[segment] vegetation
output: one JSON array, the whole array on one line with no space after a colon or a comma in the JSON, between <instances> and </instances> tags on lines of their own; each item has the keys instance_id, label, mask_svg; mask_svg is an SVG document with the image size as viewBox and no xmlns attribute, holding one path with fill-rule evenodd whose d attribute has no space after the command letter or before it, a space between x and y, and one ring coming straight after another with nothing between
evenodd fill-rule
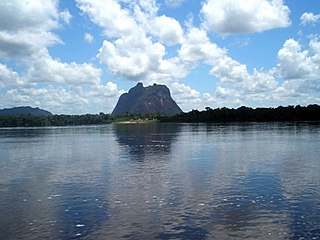
<instances>
[{"instance_id":1,"label":"vegetation","mask_svg":"<svg viewBox=\"0 0 320 240\"><path fill-rule=\"evenodd\" d=\"M48 126L56 126L79 125L88 125L103 124L110 123L112 120L109 114L99 113L101 114L96 114L74 115L60 115L40 116L36 116L29 114L25 115L7 116L0 116L0 127L25 127Z\"/></svg>"},{"instance_id":2,"label":"vegetation","mask_svg":"<svg viewBox=\"0 0 320 240\"><path fill-rule=\"evenodd\" d=\"M7 116L0 116L0 127L25 127L48 126L84 125L90 125L105 124L113 122L119 123L124 122L148 122L152 121L173 122L249 122L286 121L320 121L320 105L310 105L306 107L299 106L292 106L272 108L257 108L255 109L243 106L237 109L222 108L212 109L208 107L203 111L193 110L189 112L170 116L161 114L135 114L113 115L101 113L97 114L73 115L62 115L34 116L29 114L25 115Z\"/></svg>"},{"instance_id":3,"label":"vegetation","mask_svg":"<svg viewBox=\"0 0 320 240\"><path fill-rule=\"evenodd\" d=\"M223 108L212 109L208 107L203 111L193 110L187 113L183 113L174 116L163 118L162 121L177 122L257 122L280 121L320 121L320 105L311 105L304 107L298 105L296 106L288 106L286 107L280 106L276 108L257 108L255 109L243 106L237 109L233 109Z\"/></svg>"}]
</instances>

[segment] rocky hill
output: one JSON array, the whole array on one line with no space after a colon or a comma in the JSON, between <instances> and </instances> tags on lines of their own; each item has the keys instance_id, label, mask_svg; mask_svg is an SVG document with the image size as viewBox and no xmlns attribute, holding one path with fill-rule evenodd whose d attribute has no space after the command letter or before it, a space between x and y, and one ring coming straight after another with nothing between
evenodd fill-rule
<instances>
[{"instance_id":1,"label":"rocky hill","mask_svg":"<svg viewBox=\"0 0 320 240\"><path fill-rule=\"evenodd\" d=\"M144 87L142 83L138 83L135 87L131 88L128 93L125 93L121 95L115 108L112 113L114 115L120 115L128 113L133 114L142 114L159 113L171 115L181 113L182 111L176 103L171 97L169 88L164 85L159 85L155 84L152 86Z\"/></svg>"},{"instance_id":2,"label":"rocky hill","mask_svg":"<svg viewBox=\"0 0 320 240\"><path fill-rule=\"evenodd\" d=\"M10 108L0 109L0 116L9 116L24 115L43 116L47 116L52 115L52 113L48 111L41 109L37 107L35 108L28 106L24 106L22 107L18 107Z\"/></svg>"}]
</instances>

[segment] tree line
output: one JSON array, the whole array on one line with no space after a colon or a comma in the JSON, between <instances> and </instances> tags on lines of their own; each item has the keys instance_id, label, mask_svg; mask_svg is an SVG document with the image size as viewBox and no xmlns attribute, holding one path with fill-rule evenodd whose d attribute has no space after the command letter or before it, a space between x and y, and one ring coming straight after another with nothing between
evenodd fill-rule
<instances>
[{"instance_id":1,"label":"tree line","mask_svg":"<svg viewBox=\"0 0 320 240\"><path fill-rule=\"evenodd\" d=\"M282 121L320 121L320 105L309 105L305 107L299 105L295 106L288 106L286 107L280 106L276 108L257 108L255 109L248 107L243 106L236 109L231 109L224 107L222 108L212 109L208 107L203 111L193 110L187 113L182 113L177 115L165 117L161 120L167 122L259 122Z\"/></svg>"},{"instance_id":2,"label":"tree line","mask_svg":"<svg viewBox=\"0 0 320 240\"><path fill-rule=\"evenodd\" d=\"M53 126L57 126L80 125L87 125L106 124L111 122L111 118L109 114L100 113L98 114L72 115L58 115L40 116L36 116L29 114L18 115L12 116L0 116L0 127L30 127Z\"/></svg>"},{"instance_id":3,"label":"tree line","mask_svg":"<svg viewBox=\"0 0 320 240\"><path fill-rule=\"evenodd\" d=\"M0 116L0 127L28 127L51 126L84 125L91 125L106 124L114 122L147 120L155 120L163 122L257 122L280 121L320 121L320 105L315 105L301 106L300 105L284 107L280 106L276 108L257 108L255 109L243 106L236 109L230 109L225 107L221 108L212 109L208 106L204 111L193 110L189 112L175 115L151 114L134 114L114 115L102 113L96 114L72 115L62 115L36 116L28 114L12 116Z\"/></svg>"}]
</instances>

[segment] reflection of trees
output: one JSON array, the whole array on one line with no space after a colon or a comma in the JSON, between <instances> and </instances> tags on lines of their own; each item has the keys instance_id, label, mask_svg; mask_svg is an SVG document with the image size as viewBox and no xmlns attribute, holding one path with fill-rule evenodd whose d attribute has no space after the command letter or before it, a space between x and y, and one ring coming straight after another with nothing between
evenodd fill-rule
<instances>
[{"instance_id":1,"label":"reflection of trees","mask_svg":"<svg viewBox=\"0 0 320 240\"><path fill-rule=\"evenodd\" d=\"M170 152L172 143L176 138L178 134L181 130L181 125L177 124L159 124L148 123L144 124L113 124L115 134L116 132L117 141L121 147L127 149L131 157L138 160L144 160L147 155L152 158L161 155L168 155Z\"/></svg>"}]
</instances>

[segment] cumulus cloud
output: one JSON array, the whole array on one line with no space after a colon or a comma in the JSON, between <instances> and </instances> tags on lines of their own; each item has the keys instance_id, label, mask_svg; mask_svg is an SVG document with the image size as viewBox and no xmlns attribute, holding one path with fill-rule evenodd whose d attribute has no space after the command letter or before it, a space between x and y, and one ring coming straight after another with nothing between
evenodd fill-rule
<instances>
[{"instance_id":1,"label":"cumulus cloud","mask_svg":"<svg viewBox=\"0 0 320 240\"><path fill-rule=\"evenodd\" d=\"M58 36L51 31L59 27L59 12L57 9L57 1L44 0L40 2L36 1L26 1L14 0L12 1L1 1L0 6L0 57L11 59L15 59L29 56L40 49L57 43L61 42Z\"/></svg>"},{"instance_id":2,"label":"cumulus cloud","mask_svg":"<svg viewBox=\"0 0 320 240\"><path fill-rule=\"evenodd\" d=\"M8 68L9 67L5 65L0 63L0 86L1 88L5 88L13 86L22 86L26 84L25 80L21 79L21 78L18 73Z\"/></svg>"},{"instance_id":3,"label":"cumulus cloud","mask_svg":"<svg viewBox=\"0 0 320 240\"><path fill-rule=\"evenodd\" d=\"M107 34L97 56L100 61L106 65L109 71L115 75L134 81L141 81L146 84L159 83L165 83L171 88L173 94L184 110L188 110L187 105L202 107L209 103L226 102L227 95L233 104L239 104L250 97L260 99L278 86L272 73L255 70L251 75L248 71L246 65L242 64L228 56L227 50L212 42L204 29L190 26L186 33L175 19L165 16L156 16L157 8L153 1L143 6L138 2L133 6L118 6L118 17L128 19L132 27L131 31L127 31L125 35L117 26L107 26L105 16L90 16L94 12L99 12L99 9L95 10L92 8L98 8L103 4L98 1L82 0L78 2L83 12L87 14L93 22L103 27L105 32L113 32L112 36ZM177 81L188 75L199 63L204 63L212 67L210 72L217 81L216 97L206 93L202 95L197 91ZM166 58L166 46L174 44L179 44L176 57ZM90 5L90 9L83 6L84 2Z\"/></svg>"},{"instance_id":4,"label":"cumulus cloud","mask_svg":"<svg viewBox=\"0 0 320 240\"><path fill-rule=\"evenodd\" d=\"M191 110L189 106L193 106L193 108L202 108L202 99L201 94L197 91L186 85L182 83L175 82L170 85L170 87L173 98L177 101L178 105L185 111L187 111Z\"/></svg>"},{"instance_id":5,"label":"cumulus cloud","mask_svg":"<svg viewBox=\"0 0 320 240\"><path fill-rule=\"evenodd\" d=\"M157 17L153 20L153 24L150 26L151 32L154 36L158 36L160 39L160 41L166 44L171 45L177 44L182 42L183 38L183 31L178 21L172 18L162 15L164 16Z\"/></svg>"},{"instance_id":6,"label":"cumulus cloud","mask_svg":"<svg viewBox=\"0 0 320 240\"><path fill-rule=\"evenodd\" d=\"M260 32L276 28L281 28L288 27L290 23L289 15L290 11L288 7L284 4L282 0L249 0L245 1L241 0L222 0L218 1L212 0L207 0L203 5L201 11L201 15L203 19L205 27L212 31L223 35L245 33Z\"/></svg>"},{"instance_id":7,"label":"cumulus cloud","mask_svg":"<svg viewBox=\"0 0 320 240\"><path fill-rule=\"evenodd\" d=\"M77 4L80 9L88 15L92 22L98 25L104 29L104 35L111 37L123 37L129 35L134 34L134 32L137 28L137 23L131 15L130 11L121 7L121 4L117 1L113 0L105 1L100 0L96 1L90 0L76 0Z\"/></svg>"},{"instance_id":8,"label":"cumulus cloud","mask_svg":"<svg viewBox=\"0 0 320 240\"><path fill-rule=\"evenodd\" d=\"M71 86L67 89L62 85L50 85L43 87L37 85L29 87L15 88L8 89L8 91L0 93L0 108L17 106L22 105L27 105L38 106L42 108L47 109L57 114L75 114L96 113L100 111L107 112L111 112L119 96L124 91L120 91L115 83L109 82L108 83L91 86L88 89L81 86Z\"/></svg>"},{"instance_id":9,"label":"cumulus cloud","mask_svg":"<svg viewBox=\"0 0 320 240\"><path fill-rule=\"evenodd\" d=\"M196 63L200 61L203 61L208 64L211 65L215 64L217 60L226 55L226 50L221 48L216 44L211 42L206 33L203 29L196 28L192 27L189 31L186 36L184 41L179 50L179 56L183 62Z\"/></svg>"},{"instance_id":10,"label":"cumulus cloud","mask_svg":"<svg viewBox=\"0 0 320 240\"><path fill-rule=\"evenodd\" d=\"M80 113L105 111L110 112L114 105L117 98L121 92L115 83L110 82L102 83L102 70L88 63L66 62L60 60L52 57L49 53L48 47L58 43L62 43L58 35L53 31L61 27L61 23L70 23L72 17L68 10L59 11L58 1L54 0L45 0L41 1L29 0L14 0L12 1L1 1L0 6L0 60L4 59L19 65L21 70L15 71L3 63L0 63L0 87L3 89L0 93L0 107L4 107L22 105L31 105L41 107L57 113L79 114Z\"/></svg>"},{"instance_id":11,"label":"cumulus cloud","mask_svg":"<svg viewBox=\"0 0 320 240\"><path fill-rule=\"evenodd\" d=\"M165 53L164 48L161 44L158 43L154 44L147 38L143 36L141 32L142 36L141 38L137 35L128 36L124 38L119 39L113 43L109 41L105 40L102 47L100 48L98 56L99 59L108 66L109 70L115 74L121 75L129 79L134 80L145 79L148 72L152 69L159 68L160 60Z\"/></svg>"},{"instance_id":12,"label":"cumulus cloud","mask_svg":"<svg viewBox=\"0 0 320 240\"><path fill-rule=\"evenodd\" d=\"M273 106L293 104L300 104L305 105L319 101L320 85L320 43L317 37L313 37L309 43L309 48L304 49L300 43L293 39L287 39L278 53L277 66L267 71L253 69L253 73L249 73L246 66L226 56L218 61L212 68L210 73L218 79L214 97L209 95L207 99L213 103L217 102L226 106L237 107L244 104L254 106ZM281 82L276 79L278 76L282 81Z\"/></svg>"},{"instance_id":13,"label":"cumulus cloud","mask_svg":"<svg viewBox=\"0 0 320 240\"><path fill-rule=\"evenodd\" d=\"M283 47L279 50L278 55L278 62L277 66L282 78L287 79L309 79L320 78L319 56L320 52L319 43L315 38L310 41L310 50L303 50L299 42L293 39L288 39L283 45Z\"/></svg>"},{"instance_id":14,"label":"cumulus cloud","mask_svg":"<svg viewBox=\"0 0 320 240\"><path fill-rule=\"evenodd\" d=\"M65 23L70 24L72 17L72 16L69 11L70 10L66 9L63 11L59 13L61 14L59 14L62 19Z\"/></svg>"},{"instance_id":15,"label":"cumulus cloud","mask_svg":"<svg viewBox=\"0 0 320 240\"><path fill-rule=\"evenodd\" d=\"M320 14L315 15L314 13L310 12L306 12L302 14L300 18L301 22L301 24L305 26L306 25L311 24L311 25L315 24L320 21Z\"/></svg>"},{"instance_id":16,"label":"cumulus cloud","mask_svg":"<svg viewBox=\"0 0 320 240\"><path fill-rule=\"evenodd\" d=\"M89 33L85 33L84 38L85 41L89 43L92 43L94 41L94 37Z\"/></svg>"},{"instance_id":17,"label":"cumulus cloud","mask_svg":"<svg viewBox=\"0 0 320 240\"><path fill-rule=\"evenodd\" d=\"M320 44L317 35L312 36L307 49L303 49L300 43L292 39L287 40L278 53L277 66L270 70L256 69L249 71L246 65L231 57L226 49L221 47L210 39L208 30L224 35L239 33L259 32L290 25L289 8L280 0L223 0L219 1L207 0L202 4L201 15L203 23L200 27L195 27L190 24L186 27L173 18L159 13L159 6L155 0L120 1L116 0L76 0L77 6L95 24L101 27L105 38L96 56L106 67L108 71L118 77L133 81L141 81L146 84L163 83L170 87L173 97L185 111L196 108L228 106L235 107L248 103L252 105L261 105L282 99L304 99L313 100L308 95L311 91L319 93ZM23 65L23 71L15 71L0 62L0 86L7 89L0 93L1 105L25 104L36 105L60 113L85 113L89 108L91 112L105 111L110 112L114 106L118 97L122 92L114 82L102 81L102 70L89 63L66 62L53 57L49 54L49 47L63 42L55 32L64 23L70 24L72 17L68 10L59 11L58 0L22 1L14 0L15 5L11 9L7 2L0 3L0 58L16 62ZM202 93L179 81L201 64L209 66L213 84L211 92ZM301 15L302 24L315 23L316 14ZM164 3L169 7L177 7L184 1L168 0ZM90 33L85 33L83 37L89 43L94 40ZM277 78L283 79L283 83L278 82Z\"/></svg>"},{"instance_id":18,"label":"cumulus cloud","mask_svg":"<svg viewBox=\"0 0 320 240\"><path fill-rule=\"evenodd\" d=\"M236 83L241 82L247 79L249 75L248 74L246 66L242 64L227 56L222 57L224 58L220 58L211 70L210 73L216 77L222 82L231 83Z\"/></svg>"},{"instance_id":19,"label":"cumulus cloud","mask_svg":"<svg viewBox=\"0 0 320 240\"><path fill-rule=\"evenodd\" d=\"M0 29L12 32L18 31L22 29L33 29L40 28L45 30L49 30L58 27L59 23L58 24L59 13L57 9L58 1L44 0L40 2L33 0L29 1L21 0L13 0L11 1L0 1Z\"/></svg>"},{"instance_id":20,"label":"cumulus cloud","mask_svg":"<svg viewBox=\"0 0 320 240\"><path fill-rule=\"evenodd\" d=\"M314 102L318 102L320 98L316 98L320 92L320 43L317 37L310 39L309 48L303 49L302 45L297 41L293 39L289 39L285 42L280 50L279 49L278 56L277 71L284 80L284 82L274 93L278 99L289 99L292 101L299 101L307 103Z\"/></svg>"},{"instance_id":21,"label":"cumulus cloud","mask_svg":"<svg viewBox=\"0 0 320 240\"><path fill-rule=\"evenodd\" d=\"M26 75L28 79L33 82L55 82L65 84L99 84L102 74L101 70L87 63L79 64L74 62L68 63L62 62L51 57L48 52L44 50L36 55L30 65Z\"/></svg>"}]
</instances>

